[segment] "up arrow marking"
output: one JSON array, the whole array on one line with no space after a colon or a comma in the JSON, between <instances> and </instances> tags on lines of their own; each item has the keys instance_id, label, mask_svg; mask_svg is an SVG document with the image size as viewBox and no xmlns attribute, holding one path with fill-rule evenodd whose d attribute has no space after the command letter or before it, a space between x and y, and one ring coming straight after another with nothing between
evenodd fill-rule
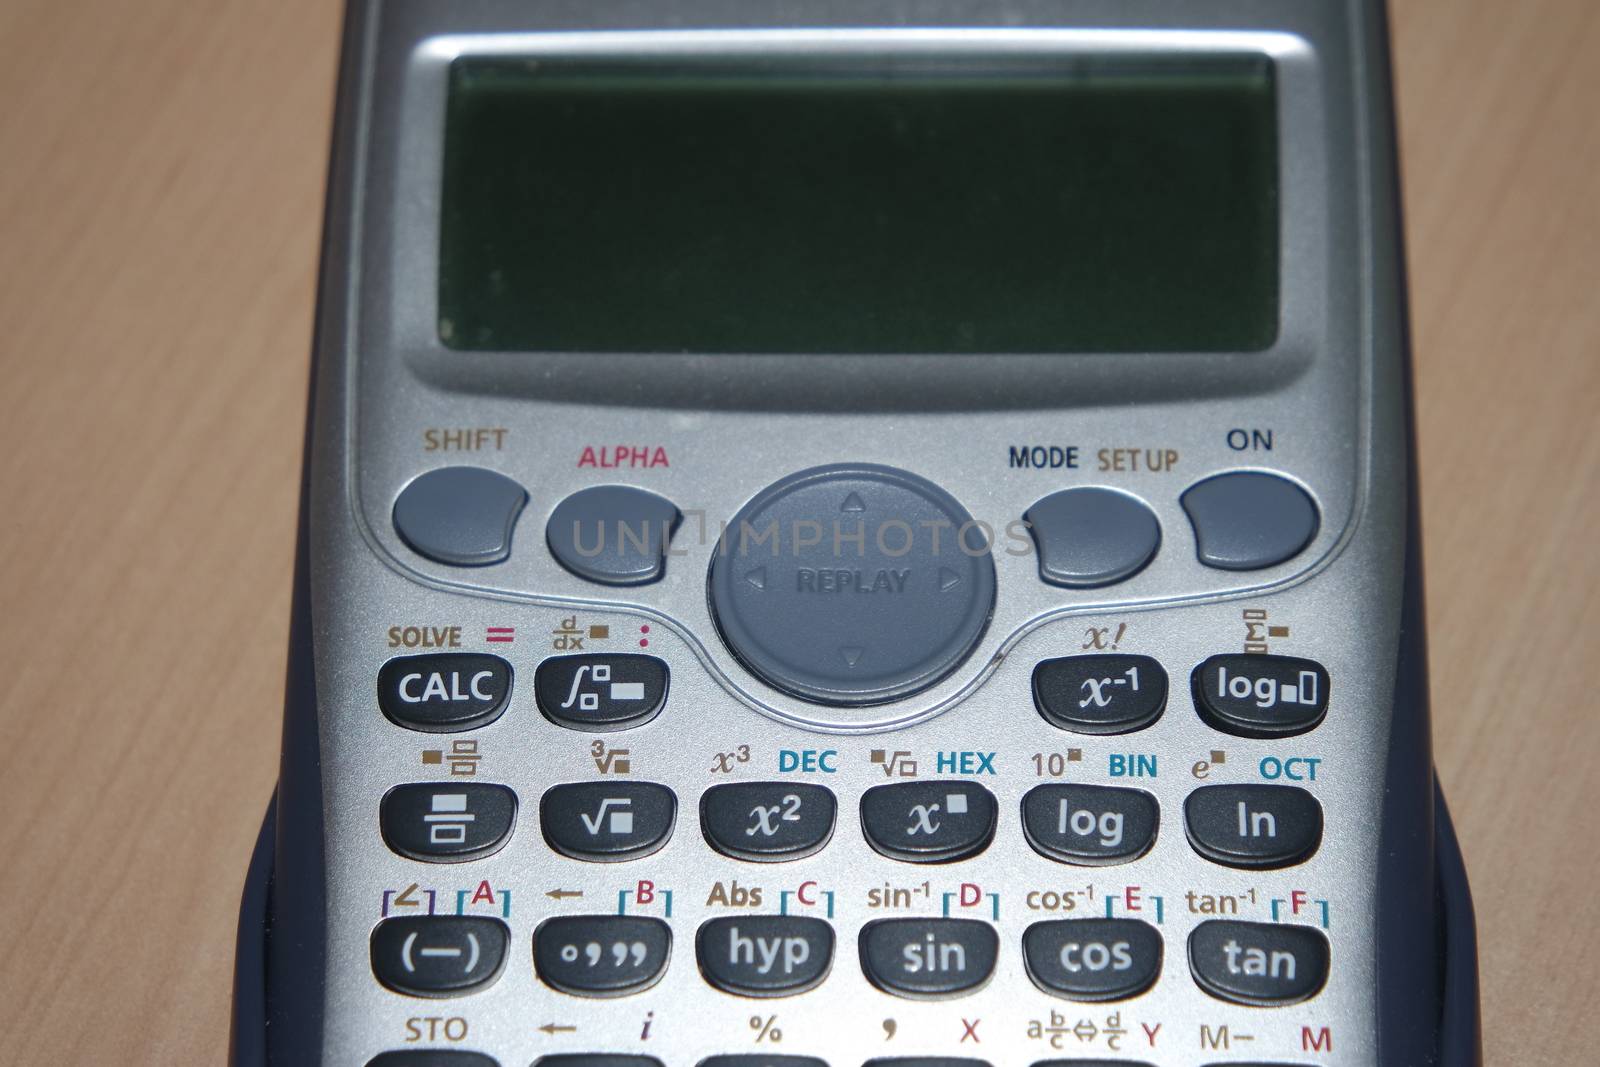
<instances>
[{"instance_id":1,"label":"up arrow marking","mask_svg":"<svg viewBox=\"0 0 1600 1067\"><path fill-rule=\"evenodd\" d=\"M745 580L756 589L764 591L767 581L767 575L766 568L762 567L747 573Z\"/></svg>"},{"instance_id":2,"label":"up arrow marking","mask_svg":"<svg viewBox=\"0 0 1600 1067\"><path fill-rule=\"evenodd\" d=\"M841 507L841 511L846 512L860 513L866 511L866 506L858 494L852 491L845 499Z\"/></svg>"},{"instance_id":3,"label":"up arrow marking","mask_svg":"<svg viewBox=\"0 0 1600 1067\"><path fill-rule=\"evenodd\" d=\"M939 592L949 592L961 584L962 580L960 574L948 568L941 567L938 577Z\"/></svg>"},{"instance_id":4,"label":"up arrow marking","mask_svg":"<svg viewBox=\"0 0 1600 1067\"><path fill-rule=\"evenodd\" d=\"M864 652L860 647L848 646L840 649L841 654L849 667L854 668Z\"/></svg>"}]
</instances>

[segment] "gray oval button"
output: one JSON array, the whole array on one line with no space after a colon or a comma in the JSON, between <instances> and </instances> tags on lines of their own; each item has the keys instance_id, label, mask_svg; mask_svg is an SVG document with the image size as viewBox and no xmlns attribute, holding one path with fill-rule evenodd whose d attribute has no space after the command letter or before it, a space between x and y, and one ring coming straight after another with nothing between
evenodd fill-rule
<instances>
[{"instance_id":1,"label":"gray oval button","mask_svg":"<svg viewBox=\"0 0 1600 1067\"><path fill-rule=\"evenodd\" d=\"M659 495L629 486L608 485L586 488L567 497L554 510L546 526L547 544L560 565L589 582L617 586L642 585L659 580L665 572L667 548L681 517L676 505Z\"/></svg>"},{"instance_id":2,"label":"gray oval button","mask_svg":"<svg viewBox=\"0 0 1600 1067\"><path fill-rule=\"evenodd\" d=\"M1091 588L1116 583L1139 573L1153 558L1160 544L1160 526L1152 509L1134 496L1120 491L1097 487L1081 487L1055 493L1035 503L1023 516L1037 549L1040 578L1047 583L1072 588Z\"/></svg>"},{"instance_id":3,"label":"gray oval button","mask_svg":"<svg viewBox=\"0 0 1600 1067\"><path fill-rule=\"evenodd\" d=\"M745 666L773 687L805 700L832 706L864 706L908 697L937 683L967 658L987 627L995 593L995 573L987 535L953 497L927 480L896 468L867 464L849 464L803 470L767 487L737 513L719 544L709 576L711 607L724 641Z\"/></svg>"},{"instance_id":4,"label":"gray oval button","mask_svg":"<svg viewBox=\"0 0 1600 1067\"><path fill-rule=\"evenodd\" d=\"M421 555L441 563L460 566L482 566L502 562L510 556L513 529L528 497L522 486L499 472L468 466L434 469L417 477L402 490L394 505L392 518L395 529L408 546Z\"/></svg>"},{"instance_id":5,"label":"gray oval button","mask_svg":"<svg viewBox=\"0 0 1600 1067\"><path fill-rule=\"evenodd\" d=\"M1221 474L1195 484L1182 495L1181 502L1193 526L1199 560L1206 566L1224 570L1243 571L1272 567L1297 555L1316 537L1320 522L1316 505L1302 488L1284 477L1260 472L1244 471Z\"/></svg>"}]
</instances>

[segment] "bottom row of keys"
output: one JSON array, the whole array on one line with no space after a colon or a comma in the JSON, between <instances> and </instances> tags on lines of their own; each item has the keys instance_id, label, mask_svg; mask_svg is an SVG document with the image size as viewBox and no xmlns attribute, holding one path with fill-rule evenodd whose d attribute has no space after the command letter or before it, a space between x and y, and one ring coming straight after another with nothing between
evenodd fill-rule
<instances>
[{"instance_id":1,"label":"bottom row of keys","mask_svg":"<svg viewBox=\"0 0 1600 1067\"><path fill-rule=\"evenodd\" d=\"M1210 995L1234 1003L1264 1006L1294 1004L1320 991L1329 972L1329 944L1320 930L1300 925L1210 921L1197 925L1188 938L1189 967L1197 984ZM1074 1001L1103 1002L1135 997L1153 985L1162 971L1164 941L1158 929L1136 919L1056 919L1030 924L1021 940L1028 977L1042 990ZM828 976L835 954L835 930L823 919L787 916L739 916L710 919L696 933L696 958L705 981L726 993L752 997L789 996L811 990ZM557 991L578 996L610 997L642 992L658 982L667 969L672 947L672 929L661 919L633 916L570 916L547 919L534 933L534 963L538 978ZM1000 947L995 927L977 920L905 918L876 920L861 928L858 949L863 974L879 990L907 998L939 998L971 993L986 983L996 968ZM510 927L496 918L453 916L394 918L379 923L371 937L372 968L379 981L396 992L425 997L455 997L489 985L503 970L510 943Z\"/></svg>"},{"instance_id":2,"label":"bottom row of keys","mask_svg":"<svg viewBox=\"0 0 1600 1067\"><path fill-rule=\"evenodd\" d=\"M499 1067L498 1061L479 1052L416 1050L384 1053L370 1061L366 1067ZM661 1061L649 1056L618 1054L560 1054L540 1057L532 1067L664 1067ZM735 1054L715 1056L700 1061L695 1067L828 1067L827 1062L816 1057L779 1055L772 1056ZM867 1060L863 1067L991 1067L985 1060L950 1057L899 1057ZM1151 1067L1142 1061L1073 1059L1038 1061L1031 1067ZM1209 1067L1272 1067L1265 1064L1214 1064Z\"/></svg>"}]
</instances>

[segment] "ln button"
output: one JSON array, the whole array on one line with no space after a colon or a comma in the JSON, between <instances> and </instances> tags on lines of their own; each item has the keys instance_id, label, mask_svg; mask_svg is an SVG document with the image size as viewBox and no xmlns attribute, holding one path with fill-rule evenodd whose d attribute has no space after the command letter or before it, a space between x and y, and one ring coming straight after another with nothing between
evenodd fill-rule
<instances>
[{"instance_id":1,"label":"ln button","mask_svg":"<svg viewBox=\"0 0 1600 1067\"><path fill-rule=\"evenodd\" d=\"M1188 837L1196 852L1213 862L1240 869L1274 869L1299 864L1312 856L1321 844L1324 822L1321 804L1307 791L1296 787L1246 784L1209 786L1196 789L1185 801L1185 823Z\"/></svg>"},{"instance_id":2,"label":"ln button","mask_svg":"<svg viewBox=\"0 0 1600 1067\"><path fill-rule=\"evenodd\" d=\"M429 916L386 919L375 927L370 938L371 962L374 974L383 985L399 993L421 997L449 997L467 994L491 984L501 973L509 941L509 928L498 919L479 917Z\"/></svg>"}]
</instances>

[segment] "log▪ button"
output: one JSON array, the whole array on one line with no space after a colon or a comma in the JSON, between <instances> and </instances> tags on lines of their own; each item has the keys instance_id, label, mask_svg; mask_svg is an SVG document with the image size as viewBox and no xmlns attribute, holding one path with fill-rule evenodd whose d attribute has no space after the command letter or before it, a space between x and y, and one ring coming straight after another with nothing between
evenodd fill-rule
<instances>
[{"instance_id":1,"label":"log\u25aa button","mask_svg":"<svg viewBox=\"0 0 1600 1067\"><path fill-rule=\"evenodd\" d=\"M1331 683L1327 669L1313 660L1275 655L1237 653L1214 655L1195 668L1191 676L1192 693L1198 713L1209 726L1234 735L1257 738L1281 738L1305 733L1321 723L1328 710Z\"/></svg>"}]
</instances>

